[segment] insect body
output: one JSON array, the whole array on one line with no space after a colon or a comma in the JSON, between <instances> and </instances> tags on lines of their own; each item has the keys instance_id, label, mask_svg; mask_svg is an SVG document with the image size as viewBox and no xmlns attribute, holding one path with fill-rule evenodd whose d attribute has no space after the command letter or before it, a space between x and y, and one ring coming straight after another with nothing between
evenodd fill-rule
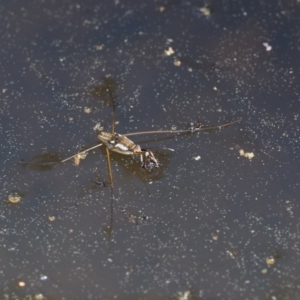
<instances>
[{"instance_id":1,"label":"insect body","mask_svg":"<svg viewBox=\"0 0 300 300\"><path fill-rule=\"evenodd\" d=\"M140 155L142 151L140 146L138 145L137 145L125 136L117 133L100 132L98 136L99 139L107 146L109 150L125 155Z\"/></svg>"},{"instance_id":2,"label":"insect body","mask_svg":"<svg viewBox=\"0 0 300 300\"><path fill-rule=\"evenodd\" d=\"M98 138L106 145L109 150L125 155L139 155L142 163L141 167L146 170L151 171L154 169L159 167L159 164L152 151L147 149L143 149L125 136L117 133L99 132Z\"/></svg>"}]
</instances>

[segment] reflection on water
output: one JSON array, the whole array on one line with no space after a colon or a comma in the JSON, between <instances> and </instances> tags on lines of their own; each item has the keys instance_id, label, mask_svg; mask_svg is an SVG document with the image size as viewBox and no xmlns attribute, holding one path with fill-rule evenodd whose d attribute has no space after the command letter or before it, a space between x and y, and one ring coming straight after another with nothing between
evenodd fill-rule
<instances>
[{"instance_id":1,"label":"reflection on water","mask_svg":"<svg viewBox=\"0 0 300 300\"><path fill-rule=\"evenodd\" d=\"M117 83L115 79L111 77L106 77L103 79L99 81L102 82L98 85L93 86L90 92L91 96L97 99L100 99L104 106L107 107L113 107L113 103L111 97L113 95L115 97L116 95L117 87ZM108 87L109 85L110 90L109 92ZM110 91L112 94L110 96Z\"/></svg>"}]
</instances>

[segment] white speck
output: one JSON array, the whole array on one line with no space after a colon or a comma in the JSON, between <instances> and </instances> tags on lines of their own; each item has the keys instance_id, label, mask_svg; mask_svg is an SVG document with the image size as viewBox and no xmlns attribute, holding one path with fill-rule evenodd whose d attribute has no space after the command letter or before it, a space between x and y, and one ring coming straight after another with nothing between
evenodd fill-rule
<instances>
[{"instance_id":1,"label":"white speck","mask_svg":"<svg viewBox=\"0 0 300 300\"><path fill-rule=\"evenodd\" d=\"M263 43L263 45L266 49L266 51L271 51L272 50L272 46L268 43Z\"/></svg>"},{"instance_id":2,"label":"white speck","mask_svg":"<svg viewBox=\"0 0 300 300\"><path fill-rule=\"evenodd\" d=\"M199 156L194 157L192 158L197 161L201 159L201 157Z\"/></svg>"},{"instance_id":3,"label":"white speck","mask_svg":"<svg viewBox=\"0 0 300 300\"><path fill-rule=\"evenodd\" d=\"M43 280L47 280L49 278L45 275L41 275L40 279Z\"/></svg>"},{"instance_id":4,"label":"white speck","mask_svg":"<svg viewBox=\"0 0 300 300\"><path fill-rule=\"evenodd\" d=\"M100 45L96 45L94 46L97 51L99 51L103 49L104 45L102 44L98 44Z\"/></svg>"}]
</instances>

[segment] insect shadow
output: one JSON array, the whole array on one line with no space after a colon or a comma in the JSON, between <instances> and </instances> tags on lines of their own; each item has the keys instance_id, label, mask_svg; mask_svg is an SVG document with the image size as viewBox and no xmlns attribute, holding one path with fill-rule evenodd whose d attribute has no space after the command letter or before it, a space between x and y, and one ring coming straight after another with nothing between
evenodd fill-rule
<instances>
[{"instance_id":1,"label":"insect shadow","mask_svg":"<svg viewBox=\"0 0 300 300\"><path fill-rule=\"evenodd\" d=\"M30 162L25 162L27 161L21 160L20 162L24 167L28 167L33 170L42 171L49 171L53 169L57 164L61 162L61 160L58 153L54 152L56 153L42 153L35 156L33 158Z\"/></svg>"}]
</instances>

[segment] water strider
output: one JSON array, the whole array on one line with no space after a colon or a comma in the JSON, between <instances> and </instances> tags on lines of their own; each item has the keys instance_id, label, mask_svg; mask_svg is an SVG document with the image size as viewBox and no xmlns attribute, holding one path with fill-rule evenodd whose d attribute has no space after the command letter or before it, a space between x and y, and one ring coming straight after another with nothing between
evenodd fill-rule
<instances>
[{"instance_id":1,"label":"water strider","mask_svg":"<svg viewBox=\"0 0 300 300\"><path fill-rule=\"evenodd\" d=\"M148 149L141 148L141 146L135 143L127 137L148 134L172 134L176 135L192 133L217 129L221 129L241 121L241 118L216 126L204 126L200 123L191 123L189 129L185 130L166 130L148 131L119 134L115 132L116 114L116 103L109 83L106 77L104 81L106 85L106 91L109 95L113 105L112 120L112 132L99 131L98 137L102 143L96 145L60 161L28 162L21 161L21 163L25 164L49 166L60 163L64 163L69 160L73 159L75 165L79 165L80 161L86 158L88 152L103 145L106 146L106 151L108 158L108 167L110 175L110 180L113 185L109 155L109 150L123 155L138 156L140 157L141 167L147 171L152 171L155 169L159 168L159 163L153 152Z\"/></svg>"},{"instance_id":2,"label":"water strider","mask_svg":"<svg viewBox=\"0 0 300 300\"><path fill-rule=\"evenodd\" d=\"M127 155L139 155L142 163L141 167L146 170L151 171L154 169L159 167L159 164L152 151L148 149L143 149L138 145L128 138L128 136L132 136L150 134L182 134L193 133L201 131L205 131L223 128L239 122L243 119L240 118L236 120L216 126L204 126L197 124L192 123L190 129L184 130L164 130L152 131L136 132L124 134L112 133L102 131L98 134L98 138L103 142L76 154L61 161L63 163L71 159L79 160L85 158L87 153L88 152L103 145L105 145L108 150L116 152L120 154Z\"/></svg>"}]
</instances>

